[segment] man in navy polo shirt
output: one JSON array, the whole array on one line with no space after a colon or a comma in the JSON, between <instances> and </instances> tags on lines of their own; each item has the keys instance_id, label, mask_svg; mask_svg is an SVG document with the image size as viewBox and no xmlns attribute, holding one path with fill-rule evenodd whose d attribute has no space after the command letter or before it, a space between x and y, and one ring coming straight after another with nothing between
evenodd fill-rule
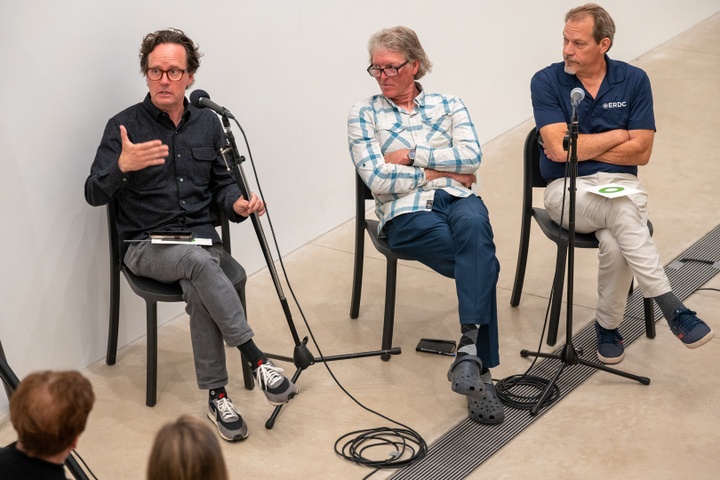
<instances>
[{"instance_id":1,"label":"man in navy polo shirt","mask_svg":"<svg viewBox=\"0 0 720 480\"><path fill-rule=\"evenodd\" d=\"M581 87L586 97L577 105L579 136L577 143L578 169L575 227L581 233L595 232L599 245L598 301L595 326L598 340L597 357L606 364L618 364L624 357L623 339L617 328L623 317L629 289L634 275L645 297L655 299L676 336L690 349L706 344L715 333L674 295L664 271L657 249L647 227L647 194L637 177L637 167L648 163L652 149L655 127L651 86L645 71L625 63L609 59L607 52L612 46L615 29L614 21L603 8L594 3L572 9L566 14L563 35L563 62L553 64L536 73L531 82L531 92L536 126L542 138L540 161L542 175L548 182L544 197L545 206L555 222L568 226L568 200L563 198L567 190L564 177L568 154L562 145L572 113L571 90ZM610 184L620 186L633 194L608 199L587 189Z\"/></svg>"}]
</instances>

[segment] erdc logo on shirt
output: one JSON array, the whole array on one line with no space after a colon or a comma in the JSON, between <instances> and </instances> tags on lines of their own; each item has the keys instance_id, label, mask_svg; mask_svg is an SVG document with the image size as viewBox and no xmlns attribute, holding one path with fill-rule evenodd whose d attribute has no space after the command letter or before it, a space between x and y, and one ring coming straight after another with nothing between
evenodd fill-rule
<instances>
[{"instance_id":1,"label":"erdc logo on shirt","mask_svg":"<svg viewBox=\"0 0 720 480\"><path fill-rule=\"evenodd\" d=\"M627 102L625 101L621 101L623 102L607 102L602 104L602 108L605 109L614 109L627 107Z\"/></svg>"}]
</instances>

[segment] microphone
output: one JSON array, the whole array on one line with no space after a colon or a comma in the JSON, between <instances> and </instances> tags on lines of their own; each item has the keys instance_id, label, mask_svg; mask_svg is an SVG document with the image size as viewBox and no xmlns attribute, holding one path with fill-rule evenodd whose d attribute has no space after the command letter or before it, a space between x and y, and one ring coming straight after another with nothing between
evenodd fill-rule
<instances>
[{"instance_id":1,"label":"microphone","mask_svg":"<svg viewBox=\"0 0 720 480\"><path fill-rule=\"evenodd\" d=\"M190 95L190 103L194 106L198 108L208 108L212 110L219 115L234 119L234 116L224 107L218 104L211 100L209 94L203 90L194 90Z\"/></svg>"},{"instance_id":2,"label":"microphone","mask_svg":"<svg viewBox=\"0 0 720 480\"><path fill-rule=\"evenodd\" d=\"M571 100L571 104L573 107L577 107L583 100L585 97L585 91L581 88L577 87L572 90L570 94Z\"/></svg>"}]
</instances>

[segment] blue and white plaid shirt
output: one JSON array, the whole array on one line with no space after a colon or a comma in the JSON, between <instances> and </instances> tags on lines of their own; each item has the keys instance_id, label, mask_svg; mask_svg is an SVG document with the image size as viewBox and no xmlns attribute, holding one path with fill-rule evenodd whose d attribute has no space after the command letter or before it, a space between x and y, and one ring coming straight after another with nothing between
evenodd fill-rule
<instances>
[{"instance_id":1,"label":"blue and white plaid shirt","mask_svg":"<svg viewBox=\"0 0 720 480\"><path fill-rule=\"evenodd\" d=\"M380 221L380 229L390 220L401 214L431 210L435 191L441 189L456 197L467 197L475 193L450 178L444 177L428 182L425 175L425 168L441 171L467 174L475 172L479 167L482 154L475 129L464 103L457 97L439 94L425 94L420 84L416 84L421 93L414 99L415 107L411 113L399 107L389 99L381 95L371 97L353 107L348 115L348 137L350 153L356 169L363 180L373 193L376 201L376 213ZM413 166L384 163L384 154L405 148L417 150Z\"/></svg>"}]
</instances>

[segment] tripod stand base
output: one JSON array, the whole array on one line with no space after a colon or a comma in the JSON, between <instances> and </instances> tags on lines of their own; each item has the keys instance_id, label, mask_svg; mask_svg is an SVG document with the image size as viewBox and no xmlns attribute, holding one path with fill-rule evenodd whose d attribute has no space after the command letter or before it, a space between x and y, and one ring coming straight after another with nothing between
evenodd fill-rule
<instances>
[{"instance_id":1,"label":"tripod stand base","mask_svg":"<svg viewBox=\"0 0 720 480\"><path fill-rule=\"evenodd\" d=\"M381 356L381 358L388 358L392 355L398 355L402 353L400 347L395 347L383 350L353 353L319 357L313 357L307 346L308 339L306 336L300 344L294 347L293 358L267 353L265 355L269 358L287 361L292 361L297 368L291 380L296 383L300 375L307 367L319 362L325 362L374 356ZM277 405L272 414L265 424L266 429L272 429L277 418L281 410L284 405Z\"/></svg>"},{"instance_id":2,"label":"tripod stand base","mask_svg":"<svg viewBox=\"0 0 720 480\"><path fill-rule=\"evenodd\" d=\"M544 405L550 394L556 386L558 380L564 369L568 366L579 364L636 381L644 385L650 385L650 379L647 377L635 375L599 364L587 361L579 357L583 352L578 353L572 344L567 344L559 354L530 351L526 349L521 350L520 355L525 358L530 356L551 359L557 359L562 362L555 374L546 387L535 406L530 410L530 414L534 416L538 414L540 410Z\"/></svg>"}]
</instances>

